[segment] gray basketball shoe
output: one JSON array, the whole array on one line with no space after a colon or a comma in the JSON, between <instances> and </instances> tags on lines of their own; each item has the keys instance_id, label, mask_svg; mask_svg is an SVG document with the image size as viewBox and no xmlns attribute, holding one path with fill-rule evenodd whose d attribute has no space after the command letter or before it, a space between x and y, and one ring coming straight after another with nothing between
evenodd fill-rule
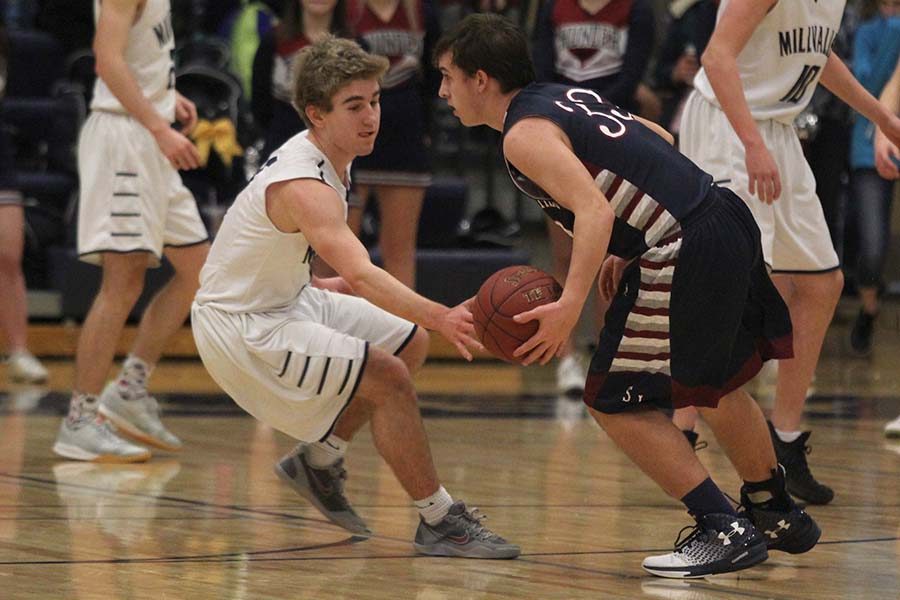
<instances>
[{"instance_id":1,"label":"gray basketball shoe","mask_svg":"<svg viewBox=\"0 0 900 600\"><path fill-rule=\"evenodd\" d=\"M152 455L147 449L124 440L114 433L107 422L100 420L94 407L84 406L76 419L65 418L61 424L53 450L56 454L65 458L84 461L130 463L147 461Z\"/></svg>"},{"instance_id":2,"label":"gray basketball shoe","mask_svg":"<svg viewBox=\"0 0 900 600\"><path fill-rule=\"evenodd\" d=\"M143 390L132 397L126 397L120 389L116 381L111 381L106 385L99 399L100 403L99 411L105 417L122 433L140 442L165 450L173 452L181 450L183 445L180 439L165 428L159 417L158 401Z\"/></svg>"},{"instance_id":3,"label":"gray basketball shoe","mask_svg":"<svg viewBox=\"0 0 900 600\"><path fill-rule=\"evenodd\" d=\"M290 453L282 458L273 468L279 478L290 485L294 490L309 502L333 523L354 534L367 536L372 535L371 531L350 505L343 492L343 486L348 474L343 466L343 459L328 467L320 469L311 467L306 457L307 444L301 443Z\"/></svg>"},{"instance_id":4,"label":"gray basketball shoe","mask_svg":"<svg viewBox=\"0 0 900 600\"><path fill-rule=\"evenodd\" d=\"M436 556L489 559L509 559L518 557L521 551L519 546L510 543L481 524L485 517L475 508L469 510L463 501L456 501L450 508L443 520L432 526L421 520L415 535L414 548L421 554Z\"/></svg>"}]
</instances>

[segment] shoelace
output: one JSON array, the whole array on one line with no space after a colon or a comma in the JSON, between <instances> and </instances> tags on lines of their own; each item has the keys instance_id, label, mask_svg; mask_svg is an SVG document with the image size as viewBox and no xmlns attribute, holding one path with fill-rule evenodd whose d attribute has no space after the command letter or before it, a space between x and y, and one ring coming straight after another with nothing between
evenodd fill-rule
<instances>
[{"instance_id":1,"label":"shoelace","mask_svg":"<svg viewBox=\"0 0 900 600\"><path fill-rule=\"evenodd\" d=\"M693 525L689 525L682 528L677 535L674 547L676 552L687 546L696 539L702 537L700 536L706 532L699 522ZM682 535L685 531L689 531L688 535L682 540Z\"/></svg>"},{"instance_id":2,"label":"shoelace","mask_svg":"<svg viewBox=\"0 0 900 600\"><path fill-rule=\"evenodd\" d=\"M339 460L328 468L328 474L333 479L335 491L339 494L343 493L344 480L345 482L348 476L347 471L343 466L343 460Z\"/></svg>"},{"instance_id":3,"label":"shoelace","mask_svg":"<svg viewBox=\"0 0 900 600\"><path fill-rule=\"evenodd\" d=\"M488 517L476 507L466 510L458 517L464 520L464 525L472 537L480 540L503 539L480 523Z\"/></svg>"}]
</instances>

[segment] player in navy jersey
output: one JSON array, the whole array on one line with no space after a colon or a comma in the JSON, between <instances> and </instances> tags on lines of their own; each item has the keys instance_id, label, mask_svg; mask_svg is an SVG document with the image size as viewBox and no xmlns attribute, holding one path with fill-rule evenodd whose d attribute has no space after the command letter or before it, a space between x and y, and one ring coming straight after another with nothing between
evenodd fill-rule
<instances>
[{"instance_id":1,"label":"player in navy jersey","mask_svg":"<svg viewBox=\"0 0 900 600\"><path fill-rule=\"evenodd\" d=\"M586 383L584 399L595 419L628 456L667 493L683 502L697 522L696 531L670 553L645 559L643 565L648 572L665 577L695 577L747 568L767 559L768 549L799 553L812 549L820 534L818 527L788 496L761 409L739 386L755 375L766 359L791 356L791 326L787 309L769 278L761 254L759 230L744 203L671 146L672 137L659 126L629 113L589 90L555 84L536 84L524 35L506 19L492 15L470 15L440 40L434 55L442 76L440 93L466 127L485 124L503 133L503 151L513 182L540 205L547 215L573 237L573 253L561 299L514 317L519 322L540 321L538 332L515 352L526 364L550 361L569 336L598 272L601 293L612 301ZM738 516L664 411L679 406L698 406L743 480L740 499L746 510Z\"/></svg>"},{"instance_id":2,"label":"player in navy jersey","mask_svg":"<svg viewBox=\"0 0 900 600\"><path fill-rule=\"evenodd\" d=\"M542 5L535 28L532 54L537 80L578 86L598 92L606 99L631 111L638 112L637 90L648 64L654 43L654 16L649 0L547 0ZM568 396L581 396L586 373L573 339L565 345L556 368L557 391ZM547 221L554 276L561 280L565 278L571 252L571 239L561 230ZM596 304L596 322L602 325L602 316L607 307L599 298Z\"/></svg>"}]
</instances>

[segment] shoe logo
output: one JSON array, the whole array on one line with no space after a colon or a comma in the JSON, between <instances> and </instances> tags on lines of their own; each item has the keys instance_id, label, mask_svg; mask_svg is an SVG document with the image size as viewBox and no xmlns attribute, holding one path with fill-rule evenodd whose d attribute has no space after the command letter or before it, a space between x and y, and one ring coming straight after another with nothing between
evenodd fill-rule
<instances>
[{"instance_id":1,"label":"shoe logo","mask_svg":"<svg viewBox=\"0 0 900 600\"><path fill-rule=\"evenodd\" d=\"M736 535L742 535L746 529L743 527L741 527L737 521L730 523L732 530L727 532L719 532L717 537L722 541L723 546L727 546L731 544L731 538Z\"/></svg>"},{"instance_id":2,"label":"shoe logo","mask_svg":"<svg viewBox=\"0 0 900 600\"><path fill-rule=\"evenodd\" d=\"M632 400L632 394L633 386L629 386L626 390L622 401L629 404ZM637 396L637 403L642 402L644 398L643 394L638 393Z\"/></svg>"},{"instance_id":3,"label":"shoe logo","mask_svg":"<svg viewBox=\"0 0 900 600\"><path fill-rule=\"evenodd\" d=\"M454 544L463 545L469 542L470 538L469 534L465 533L464 535L460 536L448 535L446 538Z\"/></svg>"},{"instance_id":4,"label":"shoe logo","mask_svg":"<svg viewBox=\"0 0 900 600\"><path fill-rule=\"evenodd\" d=\"M777 522L778 528L774 530L765 530L764 533L773 539L777 539L779 532L788 530L792 526L783 519Z\"/></svg>"},{"instance_id":5,"label":"shoe logo","mask_svg":"<svg viewBox=\"0 0 900 600\"><path fill-rule=\"evenodd\" d=\"M331 496L334 492L334 486L326 484L319 479L314 469L305 464L303 464L309 479L321 496Z\"/></svg>"}]
</instances>

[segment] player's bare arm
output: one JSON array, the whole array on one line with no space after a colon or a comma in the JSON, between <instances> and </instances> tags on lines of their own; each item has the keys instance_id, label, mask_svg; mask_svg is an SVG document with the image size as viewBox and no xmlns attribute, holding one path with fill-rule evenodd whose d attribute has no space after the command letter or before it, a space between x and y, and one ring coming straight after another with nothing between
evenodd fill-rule
<instances>
[{"instance_id":1,"label":"player's bare arm","mask_svg":"<svg viewBox=\"0 0 900 600\"><path fill-rule=\"evenodd\" d=\"M158 113L142 92L125 60L125 54L130 28L138 16L143 3L139 0L104 0L100 5L100 12L93 44L93 49L96 59L96 72L127 111L134 118L153 134L161 150L174 167L181 169L191 169L199 166L199 155L195 147L185 136L171 128L168 120Z\"/></svg>"},{"instance_id":2,"label":"player's bare arm","mask_svg":"<svg viewBox=\"0 0 900 600\"><path fill-rule=\"evenodd\" d=\"M615 216L607 200L595 184L594 180L573 152L569 140L556 125L547 120L538 118L526 118L516 123L504 138L504 154L510 162L526 176L538 185L559 204L575 214L572 256L562 295L558 301L515 316L516 321L523 322L539 319L540 325L537 333L516 350L515 356L527 355L523 361L525 365L538 361L544 365L558 353L576 324L585 301L606 254ZM542 140L540 145L535 144L533 140Z\"/></svg>"},{"instance_id":3,"label":"player's bare arm","mask_svg":"<svg viewBox=\"0 0 900 600\"><path fill-rule=\"evenodd\" d=\"M900 178L900 150L897 143L892 143L882 131L878 129L875 136L875 155L876 167L880 175L887 179L895 179ZM900 113L900 60L899 60L890 80L882 91L880 101L887 109L895 114Z\"/></svg>"},{"instance_id":4,"label":"player's bare arm","mask_svg":"<svg viewBox=\"0 0 900 600\"><path fill-rule=\"evenodd\" d=\"M285 232L302 231L317 254L337 271L359 296L392 313L439 333L448 339L467 360L473 359L469 349L482 349L481 345L474 337L473 316L467 308L459 306L452 309L418 295L382 269L372 264L367 251L344 221L343 202L332 188L317 180L302 179L273 184L266 192L266 206L270 219L277 228Z\"/></svg>"},{"instance_id":5,"label":"player's bare arm","mask_svg":"<svg viewBox=\"0 0 900 600\"><path fill-rule=\"evenodd\" d=\"M770 204L781 196L781 182L776 163L765 145L746 101L737 66L737 58L758 26L777 0L732 0L725 9L701 58L701 62L708 75L709 80L721 107L745 149L749 192L756 195L762 201Z\"/></svg>"}]
</instances>

